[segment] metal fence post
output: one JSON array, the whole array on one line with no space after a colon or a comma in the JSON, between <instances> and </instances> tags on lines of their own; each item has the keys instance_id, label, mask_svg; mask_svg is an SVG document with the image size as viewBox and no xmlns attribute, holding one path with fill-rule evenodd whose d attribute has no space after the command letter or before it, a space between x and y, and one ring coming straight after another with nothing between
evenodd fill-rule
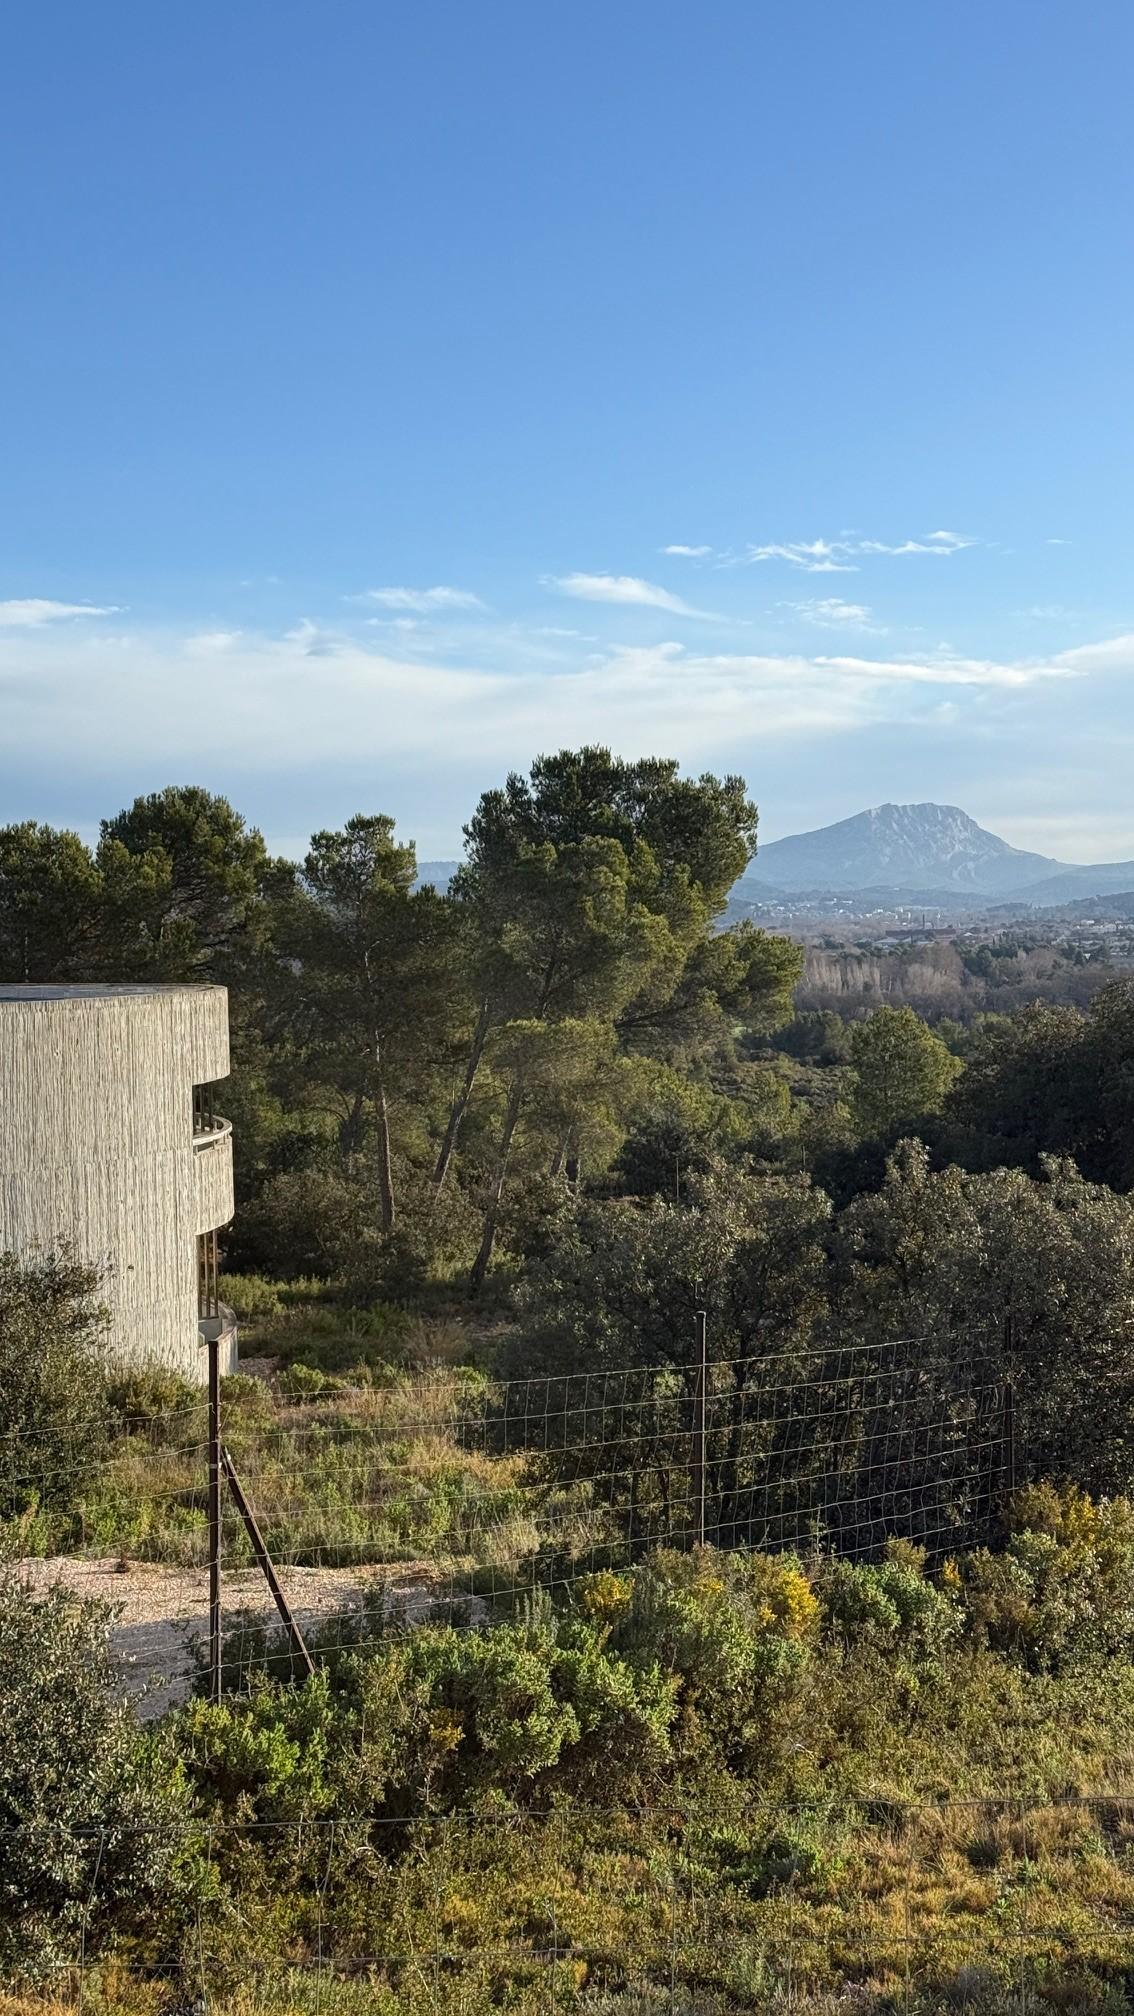
<instances>
[{"instance_id":1,"label":"metal fence post","mask_svg":"<svg viewBox=\"0 0 1134 2016\"><path fill-rule=\"evenodd\" d=\"M215 1703L220 1703L222 1692L221 1656L221 1454L219 1337L210 1335L207 1340L208 1364L208 1520L209 1542L209 1648L210 1698Z\"/></svg>"},{"instance_id":2,"label":"metal fence post","mask_svg":"<svg viewBox=\"0 0 1134 2016\"><path fill-rule=\"evenodd\" d=\"M1004 1456L1008 1496L1013 1496L1017 1488L1016 1413L1014 1385L1010 1377L1005 1382L1003 1390L1003 1418Z\"/></svg>"},{"instance_id":3,"label":"metal fence post","mask_svg":"<svg viewBox=\"0 0 1134 2016\"><path fill-rule=\"evenodd\" d=\"M704 1547L706 1542L706 1439L707 1367L707 1312L699 1309L695 1316L699 1355L694 1416L693 1449L693 1505L697 1545Z\"/></svg>"}]
</instances>

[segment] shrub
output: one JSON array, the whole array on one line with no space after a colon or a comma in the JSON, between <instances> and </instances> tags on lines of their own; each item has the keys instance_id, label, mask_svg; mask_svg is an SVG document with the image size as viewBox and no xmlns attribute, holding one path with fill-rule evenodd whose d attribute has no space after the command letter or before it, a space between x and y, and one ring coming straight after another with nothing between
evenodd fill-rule
<instances>
[{"instance_id":1,"label":"shrub","mask_svg":"<svg viewBox=\"0 0 1134 2016\"><path fill-rule=\"evenodd\" d=\"M320 1398L332 1394L341 1388L341 1381L332 1375L301 1361L288 1366L279 1377L279 1390L285 1398L298 1401Z\"/></svg>"},{"instance_id":2,"label":"shrub","mask_svg":"<svg viewBox=\"0 0 1134 2016\"><path fill-rule=\"evenodd\" d=\"M432 1806L513 1795L550 1772L570 1787L585 1782L609 1796L625 1795L628 1778L636 1781L667 1758L676 1689L651 1660L643 1666L621 1657L582 1619L503 1624L483 1633L431 1626L415 1631L391 1656L400 1670L396 1693L411 1708L401 1748L404 1787ZM393 1669L387 1659L383 1690L388 1692Z\"/></svg>"},{"instance_id":3,"label":"shrub","mask_svg":"<svg viewBox=\"0 0 1134 2016\"><path fill-rule=\"evenodd\" d=\"M0 1710L5 1740L0 1749L0 1835L3 1839L4 1872L0 1890L0 1972L32 1976L74 1959L84 1923L86 1951L95 1954L113 1932L132 1933L144 1944L151 1938L158 1908L176 1917L202 1882L195 1835L178 1769L165 1767L147 1741L131 1709L114 1692L107 1605L77 1599L58 1588L38 1597L15 1579L0 1585Z\"/></svg>"},{"instance_id":4,"label":"shrub","mask_svg":"<svg viewBox=\"0 0 1134 2016\"><path fill-rule=\"evenodd\" d=\"M203 1389L171 1370L159 1365L118 1367L110 1377L107 1394L113 1426L129 1433L145 1432L150 1442L186 1442L194 1438L190 1424L194 1416L206 1404Z\"/></svg>"},{"instance_id":5,"label":"shrub","mask_svg":"<svg viewBox=\"0 0 1134 2016\"><path fill-rule=\"evenodd\" d=\"M280 1686L261 1676L248 1693L216 1703L197 1698L171 1719L167 1740L180 1759L188 1787L206 1828L219 1902L199 1932L193 1979L208 1978L211 1987L247 1978L249 1963L272 1966L294 1942L317 1939L327 1887L335 1883L331 1864L346 1864L355 1883L364 1883L365 1813L374 1803L358 1768L357 1747L363 1735L360 1725L333 1697L329 1674L320 1671L297 1686ZM332 1815L331 1829L317 1824Z\"/></svg>"},{"instance_id":6,"label":"shrub","mask_svg":"<svg viewBox=\"0 0 1134 2016\"><path fill-rule=\"evenodd\" d=\"M266 1681L235 1701L194 1700L178 1715L175 1732L178 1750L202 1810L212 1816L237 1813L260 1826L315 1817L334 1803L337 1787L327 1765L333 1755L334 1711L328 1676L319 1672L295 1689L280 1688Z\"/></svg>"},{"instance_id":7,"label":"shrub","mask_svg":"<svg viewBox=\"0 0 1134 2016\"><path fill-rule=\"evenodd\" d=\"M238 1432L240 1441L256 1435L257 1431L273 1429L277 1424L276 1411L270 1390L262 1380L251 1375L239 1373L223 1376L220 1382L220 1404L223 1435Z\"/></svg>"},{"instance_id":8,"label":"shrub","mask_svg":"<svg viewBox=\"0 0 1134 2016\"><path fill-rule=\"evenodd\" d=\"M926 1578L924 1551L903 1541L889 1542L883 1562L874 1565L834 1559L824 1564L817 1589L829 1630L849 1644L865 1640L891 1645L916 1658L937 1658L956 1636L962 1619L955 1599Z\"/></svg>"},{"instance_id":9,"label":"shrub","mask_svg":"<svg viewBox=\"0 0 1134 2016\"><path fill-rule=\"evenodd\" d=\"M233 1274L222 1274L219 1286L220 1300L232 1309L240 1323L248 1323L279 1315L284 1307L280 1284L261 1274Z\"/></svg>"},{"instance_id":10,"label":"shrub","mask_svg":"<svg viewBox=\"0 0 1134 2016\"><path fill-rule=\"evenodd\" d=\"M583 1614L600 1625L612 1626L629 1610L633 1596L633 1581L631 1577L611 1570L605 1570L582 1578L578 1585L577 1596L579 1607Z\"/></svg>"},{"instance_id":11,"label":"shrub","mask_svg":"<svg viewBox=\"0 0 1134 2016\"><path fill-rule=\"evenodd\" d=\"M339 1171L318 1167L288 1170L271 1177L258 1196L246 1205L240 1215L242 1250L272 1277L287 1281L301 1275L326 1279L338 1273L342 1257L354 1249L371 1220L372 1200L361 1182Z\"/></svg>"},{"instance_id":12,"label":"shrub","mask_svg":"<svg viewBox=\"0 0 1134 2016\"><path fill-rule=\"evenodd\" d=\"M757 1619L765 1629L791 1641L808 1643L817 1636L821 1613L819 1602L797 1559L793 1555L771 1556L750 1556L747 1563L748 1583L757 1605Z\"/></svg>"},{"instance_id":13,"label":"shrub","mask_svg":"<svg viewBox=\"0 0 1134 2016\"><path fill-rule=\"evenodd\" d=\"M197 1699L176 1718L175 1739L202 1811L210 1820L232 1815L266 1828L334 1813L337 1828L385 1811L400 1816L529 1798L537 1779L618 1798L667 1761L676 1687L652 1662L642 1669L608 1649L600 1632L584 1621L544 1616L477 1631L433 1624L404 1631L374 1605L366 1615L328 1621L325 1646L312 1634L313 1653L328 1663L297 1687L277 1684L267 1673L288 1674L284 1641L263 1635L253 1651L261 1670L245 1696L229 1696L221 1706Z\"/></svg>"},{"instance_id":14,"label":"shrub","mask_svg":"<svg viewBox=\"0 0 1134 2016\"><path fill-rule=\"evenodd\" d=\"M726 1756L745 1757L762 1742L769 1714L792 1693L806 1663L819 1612L800 1564L794 1556L767 1557L721 1554L701 1548L690 1555L659 1549L634 1573L632 1602L612 1634L612 1645L640 1668L652 1664L675 1676L687 1734L694 1746L718 1745Z\"/></svg>"},{"instance_id":15,"label":"shrub","mask_svg":"<svg viewBox=\"0 0 1134 2016\"><path fill-rule=\"evenodd\" d=\"M1052 1667L1097 1656L1130 1657L1134 1652L1134 1506L1124 1498L1092 1500L1073 1485L1061 1489L1045 1482L1017 1492L1008 1510L1009 1537L1003 1554L980 1550L963 1563L963 1583L972 1635L994 1649L1019 1656L1038 1667Z\"/></svg>"},{"instance_id":16,"label":"shrub","mask_svg":"<svg viewBox=\"0 0 1134 2016\"><path fill-rule=\"evenodd\" d=\"M105 1312L97 1303L98 1276L95 1270L55 1254L21 1263L13 1254L0 1254L0 1391L3 1395L4 1429L0 1441L0 1516L19 1514L38 1504L70 1505L103 1456L107 1437L108 1409L105 1376Z\"/></svg>"}]
</instances>

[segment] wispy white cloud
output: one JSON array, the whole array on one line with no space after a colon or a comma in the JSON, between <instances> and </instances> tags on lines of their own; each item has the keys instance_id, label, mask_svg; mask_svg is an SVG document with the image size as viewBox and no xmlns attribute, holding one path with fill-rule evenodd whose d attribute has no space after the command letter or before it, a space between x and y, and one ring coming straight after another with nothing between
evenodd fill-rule
<instances>
[{"instance_id":1,"label":"wispy white cloud","mask_svg":"<svg viewBox=\"0 0 1134 2016\"><path fill-rule=\"evenodd\" d=\"M424 588L412 588L399 586L370 589L346 599L371 603L385 608L415 611L421 613L443 611L447 609L467 610L485 608L484 604L478 596L471 592L443 585Z\"/></svg>"},{"instance_id":2,"label":"wispy white cloud","mask_svg":"<svg viewBox=\"0 0 1134 2016\"><path fill-rule=\"evenodd\" d=\"M1127 679L1134 674L1134 633L1128 633L1093 643L1069 648L1058 655L1054 662L1081 676L1100 676L1117 675Z\"/></svg>"},{"instance_id":3,"label":"wispy white cloud","mask_svg":"<svg viewBox=\"0 0 1134 2016\"><path fill-rule=\"evenodd\" d=\"M1068 653L1047 660L1005 661L941 655L926 658L892 659L869 659L846 656L819 656L809 662L818 668L840 676L845 675L899 685L905 683L950 686L1025 688L1046 680L1071 678L1085 675L1086 667L1070 662L1076 654Z\"/></svg>"},{"instance_id":4,"label":"wispy white cloud","mask_svg":"<svg viewBox=\"0 0 1134 2016\"><path fill-rule=\"evenodd\" d=\"M696 608L664 588L641 578L621 575L576 572L561 576L543 576L543 585L574 598L601 604L653 608L679 615L713 621L722 620L712 612Z\"/></svg>"},{"instance_id":5,"label":"wispy white cloud","mask_svg":"<svg viewBox=\"0 0 1134 2016\"><path fill-rule=\"evenodd\" d=\"M40 628L51 623L69 619L99 617L120 613L118 605L95 605L83 603L70 603L44 598L19 598L0 601L0 628Z\"/></svg>"},{"instance_id":6,"label":"wispy white cloud","mask_svg":"<svg viewBox=\"0 0 1134 2016\"><path fill-rule=\"evenodd\" d=\"M838 597L826 597L780 604L807 622L821 628L849 628L878 632L878 626L872 620L872 611L868 605L846 601Z\"/></svg>"},{"instance_id":7,"label":"wispy white cloud","mask_svg":"<svg viewBox=\"0 0 1134 2016\"><path fill-rule=\"evenodd\" d=\"M817 573L858 571L856 567L843 556L853 550L844 542L830 542L821 539L811 542L780 542L748 546L742 559L754 564L780 559L806 572Z\"/></svg>"},{"instance_id":8,"label":"wispy white cloud","mask_svg":"<svg viewBox=\"0 0 1134 2016\"><path fill-rule=\"evenodd\" d=\"M973 538L946 530L937 530L920 537L891 542L842 533L838 538L750 544L740 557L747 565L781 560L802 571L820 573L858 571L860 559L867 556L898 557L912 555L947 557L977 544ZM735 564L734 556L722 557L722 564Z\"/></svg>"},{"instance_id":9,"label":"wispy white cloud","mask_svg":"<svg viewBox=\"0 0 1134 2016\"><path fill-rule=\"evenodd\" d=\"M862 553L873 553L891 556L902 556L911 554L947 556L974 546L977 542L970 538L948 531L941 530L929 533L920 539L908 538L897 543L864 539L857 542L856 550Z\"/></svg>"},{"instance_id":10,"label":"wispy white cloud","mask_svg":"<svg viewBox=\"0 0 1134 2016\"><path fill-rule=\"evenodd\" d=\"M665 555L677 557L696 558L704 557L710 554L712 550L710 546L705 544L695 545L676 543L664 546L660 551Z\"/></svg>"}]
</instances>

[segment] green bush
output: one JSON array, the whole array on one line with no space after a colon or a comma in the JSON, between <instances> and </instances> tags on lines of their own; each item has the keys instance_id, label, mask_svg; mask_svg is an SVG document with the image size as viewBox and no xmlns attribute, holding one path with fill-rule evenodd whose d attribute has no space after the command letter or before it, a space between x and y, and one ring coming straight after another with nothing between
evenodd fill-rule
<instances>
[{"instance_id":1,"label":"green bush","mask_svg":"<svg viewBox=\"0 0 1134 2016\"><path fill-rule=\"evenodd\" d=\"M4 1408L0 1424L0 1516L19 1515L39 1505L70 1506L104 1456L109 1423L105 1370L106 1316L96 1299L99 1283L96 1271L57 1254L21 1262L13 1254L0 1253L0 1391Z\"/></svg>"},{"instance_id":2,"label":"green bush","mask_svg":"<svg viewBox=\"0 0 1134 2016\"><path fill-rule=\"evenodd\" d=\"M240 1323L251 1323L279 1315L284 1307L280 1284L261 1274L250 1273L244 1274L223 1274L218 1285L221 1301L231 1308Z\"/></svg>"},{"instance_id":3,"label":"green bush","mask_svg":"<svg viewBox=\"0 0 1134 2016\"><path fill-rule=\"evenodd\" d=\"M1019 1491L1008 1510L1009 1536L1003 1553L981 1550L966 1559L958 1572L963 1585L971 1633L996 1650L1020 1656L1038 1668L1053 1668L1095 1657L1134 1657L1134 1506L1124 1498L1092 1500L1072 1485L1060 1490L1047 1482Z\"/></svg>"},{"instance_id":4,"label":"green bush","mask_svg":"<svg viewBox=\"0 0 1134 2016\"><path fill-rule=\"evenodd\" d=\"M316 1367L300 1361L286 1367L279 1379L279 1391L286 1398L299 1401L319 1398L331 1394L340 1389L342 1381Z\"/></svg>"},{"instance_id":5,"label":"green bush","mask_svg":"<svg viewBox=\"0 0 1134 2016\"><path fill-rule=\"evenodd\" d=\"M337 1169L311 1167L284 1171L270 1177L259 1194L244 1206L239 1219L242 1250L267 1277L283 1281L309 1275L325 1281L340 1274L343 1257L351 1252L372 1220L373 1200L360 1180Z\"/></svg>"},{"instance_id":6,"label":"green bush","mask_svg":"<svg viewBox=\"0 0 1134 2016\"><path fill-rule=\"evenodd\" d=\"M763 1741L769 1716L792 1694L807 1665L819 1612L807 1578L795 1556L770 1557L720 1554L706 1548L687 1555L659 1549L634 1573L631 1601L612 1627L611 1644L641 1670L653 1664L676 1679L686 1734L694 1750L713 1748L737 1762L746 1759Z\"/></svg>"},{"instance_id":7,"label":"green bush","mask_svg":"<svg viewBox=\"0 0 1134 2016\"><path fill-rule=\"evenodd\" d=\"M882 1563L864 1564L835 1559L824 1564L816 1585L829 1631L849 1644L864 1640L897 1648L916 1658L938 1658L960 1631L960 1607L946 1591L933 1584L926 1576L924 1551L904 1542L890 1542Z\"/></svg>"},{"instance_id":8,"label":"green bush","mask_svg":"<svg viewBox=\"0 0 1134 2016\"><path fill-rule=\"evenodd\" d=\"M193 1700L178 1716L176 1727L177 1751L192 1783L198 1806L209 1817L238 1814L259 1826L316 1817L333 1803L338 1789L329 1766L334 1754L335 1711L326 1675L317 1674L296 1689L281 1688L266 1682L240 1698L218 1704L202 1699Z\"/></svg>"},{"instance_id":9,"label":"green bush","mask_svg":"<svg viewBox=\"0 0 1134 2016\"><path fill-rule=\"evenodd\" d=\"M229 1427L235 1418L245 1430L272 1429L277 1425L277 1415L270 1390L263 1380L251 1375L237 1372L223 1377L220 1382L220 1400L222 1424Z\"/></svg>"},{"instance_id":10,"label":"green bush","mask_svg":"<svg viewBox=\"0 0 1134 2016\"><path fill-rule=\"evenodd\" d=\"M639 1667L610 1650L593 1627L581 1620L542 1618L477 1632L437 1626L419 1628L388 1648L383 1658L362 1663L364 1722L390 1726L390 1702L400 1703L400 1727L390 1779L400 1795L432 1809L532 1795L533 1781L550 1776L567 1788L619 1798L668 1759L676 1686L652 1661Z\"/></svg>"},{"instance_id":11,"label":"green bush","mask_svg":"<svg viewBox=\"0 0 1134 2016\"><path fill-rule=\"evenodd\" d=\"M86 1953L95 1954L114 1936L131 1933L144 1951L153 1944L155 1914L164 1913L167 1929L187 1913L194 1897L204 1894L198 1835L186 1802L181 1769L165 1764L147 1741L131 1708L124 1704L108 1648L109 1610L102 1604L80 1601L59 1588L39 1597L15 1579L0 1585L0 1832L4 1868L0 1888L0 1974L36 1976L75 1959L84 1926Z\"/></svg>"},{"instance_id":12,"label":"green bush","mask_svg":"<svg viewBox=\"0 0 1134 2016\"><path fill-rule=\"evenodd\" d=\"M514 1622L483 1631L424 1624L406 1632L374 1605L368 1612L331 1620L311 1639L319 1670L299 1686L280 1685L290 1665L281 1638L263 1635L252 1647L258 1670L246 1695L230 1695L221 1706L197 1699L177 1717L176 1745L205 1816L237 1815L262 1826L333 1814L344 1826L374 1813L438 1811L528 1798L537 1779L608 1797L625 1796L668 1761L677 1685L652 1662L641 1668L611 1651L596 1628L578 1618Z\"/></svg>"},{"instance_id":13,"label":"green bush","mask_svg":"<svg viewBox=\"0 0 1134 2016\"><path fill-rule=\"evenodd\" d=\"M155 1443L186 1443L194 1439L192 1423L205 1404L205 1393L202 1384L194 1384L179 1374L159 1365L116 1367L109 1380L108 1398L113 1426L128 1433L144 1432Z\"/></svg>"}]
</instances>

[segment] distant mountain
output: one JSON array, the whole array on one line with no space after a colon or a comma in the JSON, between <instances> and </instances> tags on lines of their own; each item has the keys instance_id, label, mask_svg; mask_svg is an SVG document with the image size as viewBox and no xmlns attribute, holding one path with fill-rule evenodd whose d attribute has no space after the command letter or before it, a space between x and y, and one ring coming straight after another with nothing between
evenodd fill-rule
<instances>
[{"instance_id":1,"label":"distant mountain","mask_svg":"<svg viewBox=\"0 0 1134 2016\"><path fill-rule=\"evenodd\" d=\"M1026 886L1024 893L1029 904L1052 905L1099 896L1134 892L1134 861L1062 867L1058 873Z\"/></svg>"},{"instance_id":2,"label":"distant mountain","mask_svg":"<svg viewBox=\"0 0 1134 2016\"><path fill-rule=\"evenodd\" d=\"M457 860L419 861L416 886L432 885L441 893L445 892L451 879L460 865Z\"/></svg>"},{"instance_id":3,"label":"distant mountain","mask_svg":"<svg viewBox=\"0 0 1134 2016\"><path fill-rule=\"evenodd\" d=\"M1063 872L1066 865L1044 856L1019 850L985 829L959 808L930 803L903 805L889 803L809 833L791 836L762 847L741 885L763 884L777 891L898 889L947 891L959 894L997 896L1018 893L1030 884Z\"/></svg>"},{"instance_id":4,"label":"distant mountain","mask_svg":"<svg viewBox=\"0 0 1134 2016\"><path fill-rule=\"evenodd\" d=\"M1134 861L1080 866L1013 847L958 808L930 803L903 805L889 803L811 832L790 836L765 846L731 893L737 902L834 893L867 894L891 902L941 906L951 901L972 907L1009 898L1031 905L1057 905L1081 898L1134 891ZM431 884L444 893L460 864L457 860L420 861L416 886Z\"/></svg>"},{"instance_id":5,"label":"distant mountain","mask_svg":"<svg viewBox=\"0 0 1134 2016\"><path fill-rule=\"evenodd\" d=\"M1079 898L1053 905L1049 911L1037 910L1037 918L1046 921L1064 919L1077 923L1110 921L1118 923L1134 922L1134 887L1130 890L1115 894Z\"/></svg>"}]
</instances>

